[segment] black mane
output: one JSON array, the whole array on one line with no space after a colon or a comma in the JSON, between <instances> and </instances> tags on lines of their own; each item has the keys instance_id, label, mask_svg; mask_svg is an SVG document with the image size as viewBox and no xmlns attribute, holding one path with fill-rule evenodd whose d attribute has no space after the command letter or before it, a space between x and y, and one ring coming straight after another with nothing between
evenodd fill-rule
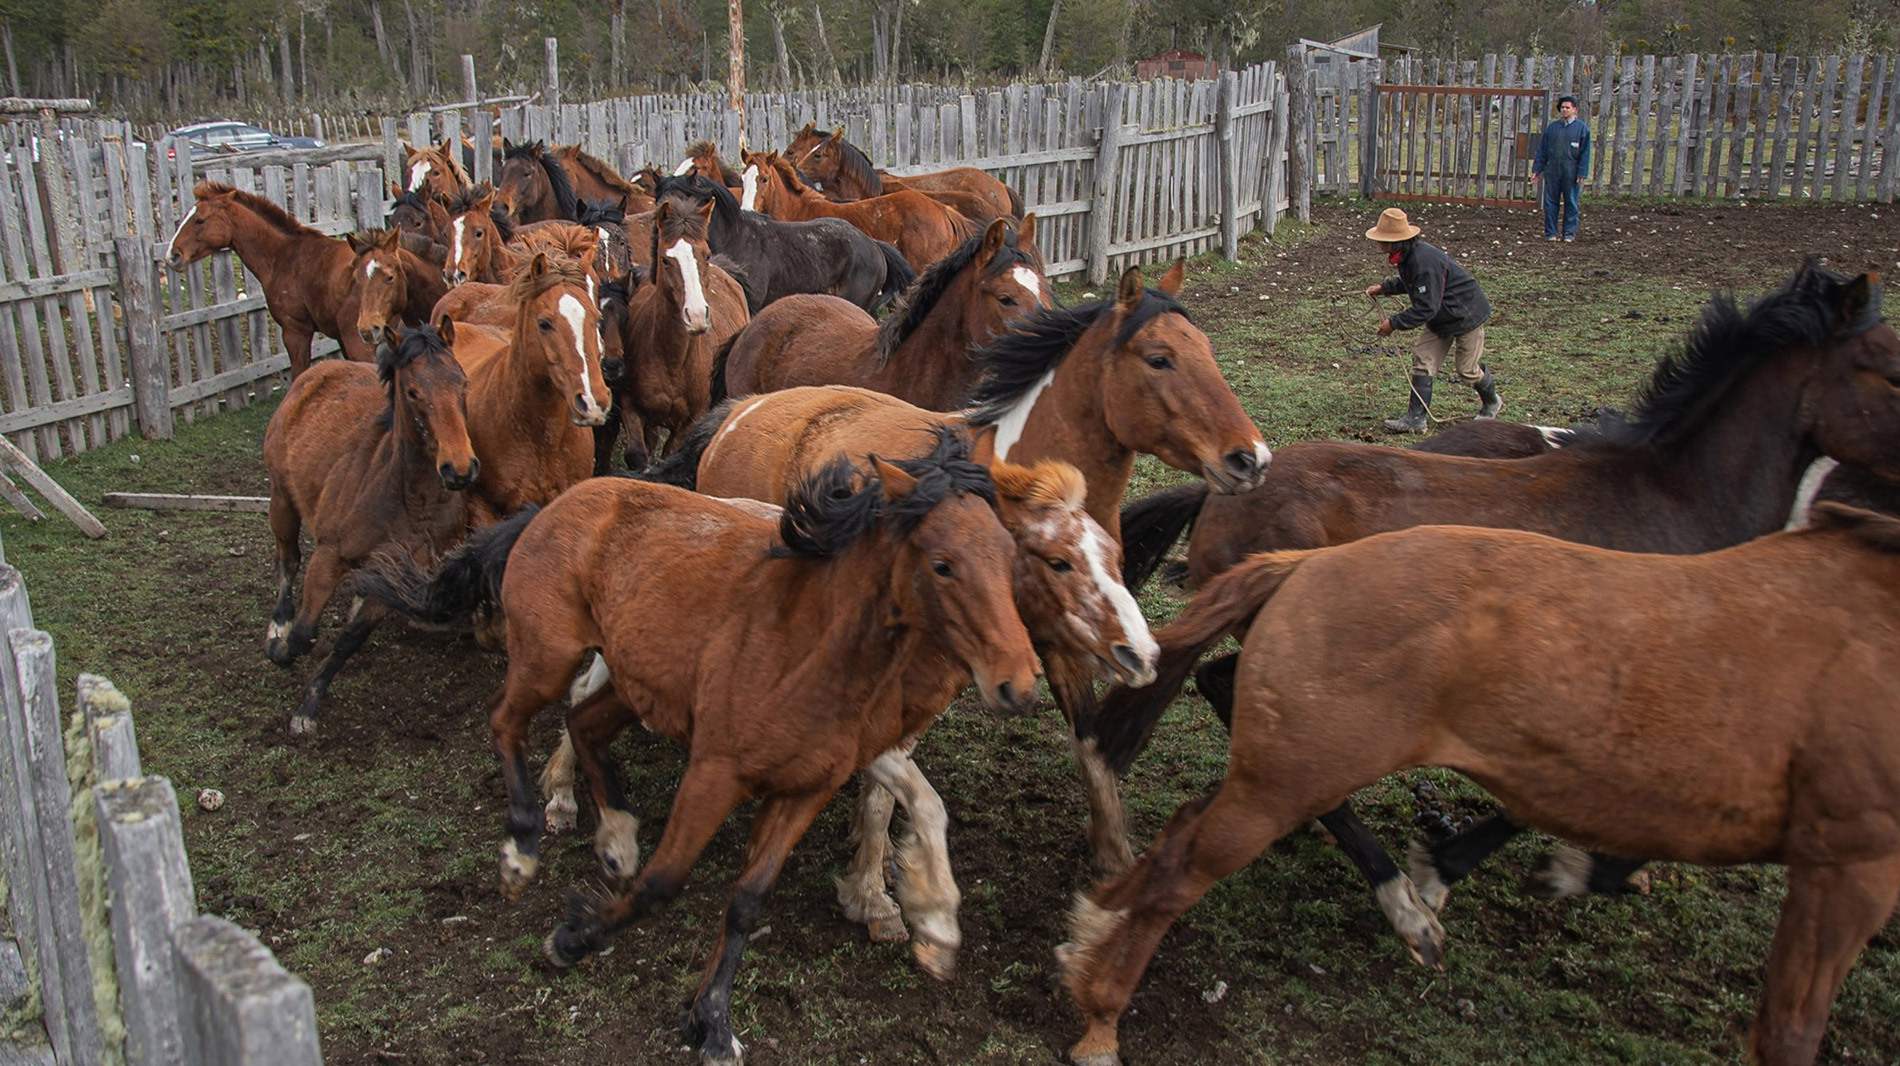
<instances>
[{"instance_id":1,"label":"black mane","mask_svg":"<svg viewBox=\"0 0 1900 1066\"><path fill-rule=\"evenodd\" d=\"M962 270L971 264L980 248L986 232L980 230L947 255L927 267L895 303L893 311L878 325L876 348L880 360L887 360L918 328ZM1033 257L1019 245L1016 227L1009 226L1006 238L983 269L983 277L994 277L1018 265L1036 266Z\"/></svg>"},{"instance_id":2,"label":"black mane","mask_svg":"<svg viewBox=\"0 0 1900 1066\"><path fill-rule=\"evenodd\" d=\"M819 470L804 477L788 495L779 526L779 541L769 552L775 557L828 557L836 555L882 520L897 537L907 535L936 505L957 494L972 493L994 505L995 489L987 469L969 458L969 439L961 430L940 425L932 453L922 458L887 460L919 481L912 491L887 503L880 479L857 471L845 456L837 456Z\"/></svg>"},{"instance_id":3,"label":"black mane","mask_svg":"<svg viewBox=\"0 0 1900 1066\"><path fill-rule=\"evenodd\" d=\"M481 200L493 196L493 187L487 182L481 182L463 190L451 198L446 206L450 218L472 211ZM513 219L498 205L491 201L488 216L492 224L496 225L499 240L504 244L511 242L516 234L516 225Z\"/></svg>"},{"instance_id":4,"label":"black mane","mask_svg":"<svg viewBox=\"0 0 1900 1066\"><path fill-rule=\"evenodd\" d=\"M386 340L376 347L376 368L379 381L384 385L388 398L388 405L377 420L377 428L386 431L393 427L396 373L421 358L434 354L449 353L448 358L453 359L452 350L434 325L424 325L414 328L400 328L390 331L398 340L393 344Z\"/></svg>"},{"instance_id":5,"label":"black mane","mask_svg":"<svg viewBox=\"0 0 1900 1066\"><path fill-rule=\"evenodd\" d=\"M1102 299L1067 308L1040 308L1013 322L1009 330L975 352L987 365L967 413L970 424L980 426L994 423L1015 406L1022 396L1065 358L1085 331L1114 306L1112 300ZM1155 317L1168 313L1188 314L1174 297L1158 289L1146 288L1139 304L1117 330L1112 343L1119 347Z\"/></svg>"},{"instance_id":6,"label":"black mane","mask_svg":"<svg viewBox=\"0 0 1900 1066\"><path fill-rule=\"evenodd\" d=\"M1743 311L1732 293L1718 292L1711 297L1685 343L1666 353L1640 393L1625 425L1605 428L1604 438L1622 445L1673 448L1694 437L1736 384L1773 356L1792 347L1810 347L1826 344L1844 328L1858 324L1839 321L1840 298L1852 279L1824 267L1809 257L1782 288L1751 301Z\"/></svg>"},{"instance_id":7,"label":"black mane","mask_svg":"<svg viewBox=\"0 0 1900 1066\"><path fill-rule=\"evenodd\" d=\"M881 195L884 191L881 177L869 158L861 149L838 136L833 142L837 151L839 169L857 180L865 189L864 197Z\"/></svg>"},{"instance_id":8,"label":"black mane","mask_svg":"<svg viewBox=\"0 0 1900 1066\"><path fill-rule=\"evenodd\" d=\"M622 224L625 214L623 201L610 198L590 198L583 201L577 213L577 221L583 226L598 227Z\"/></svg>"}]
</instances>

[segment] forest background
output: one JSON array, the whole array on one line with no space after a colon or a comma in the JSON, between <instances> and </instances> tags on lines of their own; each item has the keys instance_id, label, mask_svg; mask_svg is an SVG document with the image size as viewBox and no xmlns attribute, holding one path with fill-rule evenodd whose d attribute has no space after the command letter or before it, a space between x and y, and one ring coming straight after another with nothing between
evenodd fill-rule
<instances>
[{"instance_id":1,"label":"forest background","mask_svg":"<svg viewBox=\"0 0 1900 1066\"><path fill-rule=\"evenodd\" d=\"M106 112L137 120L244 117L249 105L394 114L461 95L461 54L473 55L483 89L515 91L545 84L544 36L559 38L559 80L572 99L722 85L726 69L727 0L0 0L0 46L12 95L94 98ZM1382 22L1382 41L1413 46L1426 58L1461 58L1484 54L1659 53L1734 51L1847 54L1892 50L1900 36L1899 0L1203 0L751 0L743 5L749 91L906 81L982 84L1037 77L1126 75L1134 60L1171 47L1190 49L1234 66L1277 57L1298 38L1328 40Z\"/></svg>"}]
</instances>

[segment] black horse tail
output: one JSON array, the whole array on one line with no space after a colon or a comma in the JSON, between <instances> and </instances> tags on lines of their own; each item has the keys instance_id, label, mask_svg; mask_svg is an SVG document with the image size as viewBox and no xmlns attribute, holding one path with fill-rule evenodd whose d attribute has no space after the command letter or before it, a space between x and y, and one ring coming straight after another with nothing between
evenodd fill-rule
<instances>
[{"instance_id":1,"label":"black horse tail","mask_svg":"<svg viewBox=\"0 0 1900 1066\"><path fill-rule=\"evenodd\" d=\"M726 373L729 356L734 344L745 331L743 327L728 338L716 351L710 374L710 403L716 406L729 399L726 378Z\"/></svg>"},{"instance_id":2,"label":"black horse tail","mask_svg":"<svg viewBox=\"0 0 1900 1066\"><path fill-rule=\"evenodd\" d=\"M1313 552L1309 550L1257 554L1209 582L1174 620L1154 634L1161 648L1155 683L1134 690L1118 684L1109 690L1094 719L1097 751L1114 773L1124 774L1133 760L1147 746L1154 727L1207 648L1231 632L1241 631L1294 570Z\"/></svg>"},{"instance_id":3,"label":"black horse tail","mask_svg":"<svg viewBox=\"0 0 1900 1066\"><path fill-rule=\"evenodd\" d=\"M889 305L915 281L915 272L899 250L889 242L874 240L885 263L885 278L883 286L875 293L866 309L873 316Z\"/></svg>"},{"instance_id":4,"label":"black horse tail","mask_svg":"<svg viewBox=\"0 0 1900 1066\"><path fill-rule=\"evenodd\" d=\"M1009 201L1011 214L1018 220L1024 217L1025 207L1021 194L1013 187L1004 185Z\"/></svg>"},{"instance_id":5,"label":"black horse tail","mask_svg":"<svg viewBox=\"0 0 1900 1066\"><path fill-rule=\"evenodd\" d=\"M716 404L690 426L680 438L678 447L669 454L653 461L642 471L626 475L637 480L660 483L697 491L697 468L707 448L729 414L736 400L726 399Z\"/></svg>"},{"instance_id":6,"label":"black horse tail","mask_svg":"<svg viewBox=\"0 0 1900 1066\"><path fill-rule=\"evenodd\" d=\"M521 534L541 508L531 503L499 522L479 530L442 558L433 574L424 571L408 554L383 557L355 574L353 590L357 596L382 603L401 615L432 625L477 627L500 615L501 584L509 554Z\"/></svg>"},{"instance_id":7,"label":"black horse tail","mask_svg":"<svg viewBox=\"0 0 1900 1066\"><path fill-rule=\"evenodd\" d=\"M1135 592L1146 582L1184 531L1191 529L1209 493L1207 482L1198 480L1139 498L1121 510L1120 521L1124 560L1122 577L1127 588Z\"/></svg>"}]
</instances>

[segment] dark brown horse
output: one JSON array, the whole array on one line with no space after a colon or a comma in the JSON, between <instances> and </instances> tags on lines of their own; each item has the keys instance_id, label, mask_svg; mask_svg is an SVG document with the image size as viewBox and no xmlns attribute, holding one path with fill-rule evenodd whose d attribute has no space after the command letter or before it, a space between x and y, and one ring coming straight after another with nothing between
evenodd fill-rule
<instances>
[{"instance_id":1,"label":"dark brown horse","mask_svg":"<svg viewBox=\"0 0 1900 1066\"><path fill-rule=\"evenodd\" d=\"M1018 225L998 220L926 269L900 299L900 306L880 324L861 308L831 295L792 295L768 305L734 342L723 363L723 393L736 396L799 385L850 384L890 394L922 407L943 411L963 405L975 388L983 364L970 357L970 349L999 335L1012 319L1050 304L1050 290L1034 240L1034 216Z\"/></svg>"},{"instance_id":2,"label":"dark brown horse","mask_svg":"<svg viewBox=\"0 0 1900 1066\"><path fill-rule=\"evenodd\" d=\"M780 220L799 221L823 217L841 217L872 237L896 246L913 269L919 272L951 252L977 231L975 223L922 193L907 190L847 203L832 202L800 181L790 162L774 152L744 154L749 179L757 181L757 209ZM754 179L750 172L755 165L758 169Z\"/></svg>"},{"instance_id":3,"label":"dark brown horse","mask_svg":"<svg viewBox=\"0 0 1900 1066\"><path fill-rule=\"evenodd\" d=\"M809 123L795 135L783 154L804 175L830 195L851 201L907 189L925 193L981 223L997 217L1023 217L1024 207L1020 194L989 174L975 167L960 166L902 177L875 168L862 150L844 140L842 126L827 134L818 133L814 123Z\"/></svg>"},{"instance_id":4,"label":"dark brown horse","mask_svg":"<svg viewBox=\"0 0 1900 1066\"><path fill-rule=\"evenodd\" d=\"M1613 424L1594 439L1526 458L1488 460L1344 443L1295 443L1280 450L1261 487L1243 497L1207 497L1197 485L1158 495L1129 509L1128 569L1138 574L1151 560L1136 559L1137 551L1164 551L1166 536L1148 536L1150 525L1171 526L1198 511L1188 553L1189 583L1198 585L1255 551L1340 543L1412 525L1453 524L1524 529L1617 550L1686 553L1714 550L1783 528L1812 459L1824 454L1887 475L1900 473L1900 400L1888 380L1900 380L1900 338L1881 321L1877 275L1847 279L1809 262L1784 287L1740 311L1729 296L1711 300L1685 348L1662 360L1628 422ZM1413 956L1431 963L1442 955L1444 933L1435 916L1451 881L1422 861L1425 895L1395 867L1372 836L1344 805L1322 819L1375 887L1388 918ZM1124 769L1144 744L1154 720L1112 699L1100 719L1103 754L1112 766ZM1201 670L1204 691L1226 690L1235 660L1227 656Z\"/></svg>"},{"instance_id":5,"label":"dark brown horse","mask_svg":"<svg viewBox=\"0 0 1900 1066\"><path fill-rule=\"evenodd\" d=\"M215 252L230 248L260 282L268 311L281 329L294 378L310 366L313 337L319 333L338 339L348 358L368 362L375 354L357 333L354 308L346 305L355 253L348 243L299 223L282 208L266 198L222 184L201 181L193 190L195 201L170 242L167 262L176 271Z\"/></svg>"},{"instance_id":6,"label":"dark brown horse","mask_svg":"<svg viewBox=\"0 0 1900 1066\"><path fill-rule=\"evenodd\" d=\"M464 375L443 336L426 326L394 334L393 343L379 346L377 366L333 360L315 366L294 380L271 419L264 437L264 456L271 488L269 519L274 540L278 593L264 647L270 660L285 667L312 648L320 616L339 584L378 553L394 550L429 561L460 542L468 528L467 488L481 473L467 433ZM318 672L307 683L289 729L294 735L315 732L319 703L338 668L360 648L386 611L359 598L353 601L345 626ZM302 562L301 532L307 524L314 541L300 604L293 608L292 589Z\"/></svg>"},{"instance_id":7,"label":"dark brown horse","mask_svg":"<svg viewBox=\"0 0 1900 1066\"><path fill-rule=\"evenodd\" d=\"M467 371L470 435L483 468L475 487L477 524L515 512L525 504L549 502L570 485L590 475L593 463L592 427L605 422L608 395L600 370L599 310L589 295L589 281L578 264L538 253L507 290L516 310L510 331L470 324L454 331L455 354Z\"/></svg>"},{"instance_id":8,"label":"dark brown horse","mask_svg":"<svg viewBox=\"0 0 1900 1066\"><path fill-rule=\"evenodd\" d=\"M516 885L536 867L540 819L527 769L527 723L564 694L594 648L609 667L612 685L570 710L567 721L584 770L624 810L617 777L600 750L631 718L690 747L689 758L658 846L623 896L575 904L546 942L546 955L563 968L605 948L612 931L655 912L677 897L696 858L734 806L753 797L762 801L719 939L688 1012L687 1036L708 1062L738 1062L743 1053L732 1033L729 1011L735 970L768 891L791 849L845 779L924 726L903 699L904 679L912 664L943 656L973 675L984 702L1000 712L1023 712L1033 697L1036 659L1010 596L1012 545L993 508L991 479L951 434L925 459L875 462L861 474L840 459L794 494L776 523L730 504L667 486L613 478L591 479L532 517L500 525L444 565L427 615L464 614L494 587L507 630L508 675L489 717L511 802L503 884ZM410 604L431 601L411 589Z\"/></svg>"},{"instance_id":9,"label":"dark brown horse","mask_svg":"<svg viewBox=\"0 0 1900 1066\"><path fill-rule=\"evenodd\" d=\"M398 229L354 233L345 238L356 254L351 265L351 291L345 302L356 306L356 328L361 339L372 346L380 344L386 331L398 325L424 326L432 308L447 291L438 268L410 252L402 243L403 236Z\"/></svg>"},{"instance_id":10,"label":"dark brown horse","mask_svg":"<svg viewBox=\"0 0 1900 1066\"><path fill-rule=\"evenodd\" d=\"M1766 537L1704 556L1638 555L1582 546L1520 531L1419 527L1313 552L1256 555L1211 582L1159 637L1189 660L1231 631L1245 631L1236 677L1228 774L1210 797L1190 801L1172 819L1137 865L1076 903L1069 942L1057 950L1064 981L1087 1027L1069 1055L1082 1066L1120 1063L1118 1019L1167 927L1215 883L1260 855L1270 842L1396 769L1442 764L1469 775L1532 825L1616 854L1710 865L1786 864L1786 892L1746 1053L1763 1066L1804 1066L1816 1060L1831 1002L1858 952L1888 919L1900 894L1900 520L1825 504L1815 529ZM1872 385L1888 393L1869 418L1890 419L1898 405L1885 359L1861 360L1890 344L1850 340Z\"/></svg>"},{"instance_id":11,"label":"dark brown horse","mask_svg":"<svg viewBox=\"0 0 1900 1066\"><path fill-rule=\"evenodd\" d=\"M579 206L571 175L556 152L547 148L544 142L538 140L527 144L514 144L504 141L503 165L494 182L496 205L517 224L554 219L577 220Z\"/></svg>"},{"instance_id":12,"label":"dark brown horse","mask_svg":"<svg viewBox=\"0 0 1900 1066\"><path fill-rule=\"evenodd\" d=\"M421 192L393 189L394 194L386 213L387 226L415 236L443 249L439 255L424 254L426 258L445 256L449 232L449 216L441 199ZM423 254L425 250L417 248L418 254Z\"/></svg>"}]
</instances>

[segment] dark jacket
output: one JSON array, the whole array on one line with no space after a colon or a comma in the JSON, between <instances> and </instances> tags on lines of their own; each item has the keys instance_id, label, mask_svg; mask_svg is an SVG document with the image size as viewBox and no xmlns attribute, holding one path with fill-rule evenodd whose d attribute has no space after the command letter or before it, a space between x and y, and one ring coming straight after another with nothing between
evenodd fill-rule
<instances>
[{"instance_id":1,"label":"dark jacket","mask_svg":"<svg viewBox=\"0 0 1900 1066\"><path fill-rule=\"evenodd\" d=\"M1576 184L1581 176L1588 171L1591 147L1589 129L1581 119L1573 119L1569 124L1558 119L1552 121L1544 128L1532 165L1532 172L1556 183ZM1562 184L1553 184L1554 188L1563 188Z\"/></svg>"},{"instance_id":2,"label":"dark jacket","mask_svg":"<svg viewBox=\"0 0 1900 1066\"><path fill-rule=\"evenodd\" d=\"M1484 325L1491 311L1488 300L1476 281L1442 250L1422 240L1415 238L1402 244L1397 277L1386 279L1381 285L1382 295L1409 295L1412 305L1389 319L1394 330L1407 330L1426 325L1441 336L1456 337Z\"/></svg>"}]
</instances>

